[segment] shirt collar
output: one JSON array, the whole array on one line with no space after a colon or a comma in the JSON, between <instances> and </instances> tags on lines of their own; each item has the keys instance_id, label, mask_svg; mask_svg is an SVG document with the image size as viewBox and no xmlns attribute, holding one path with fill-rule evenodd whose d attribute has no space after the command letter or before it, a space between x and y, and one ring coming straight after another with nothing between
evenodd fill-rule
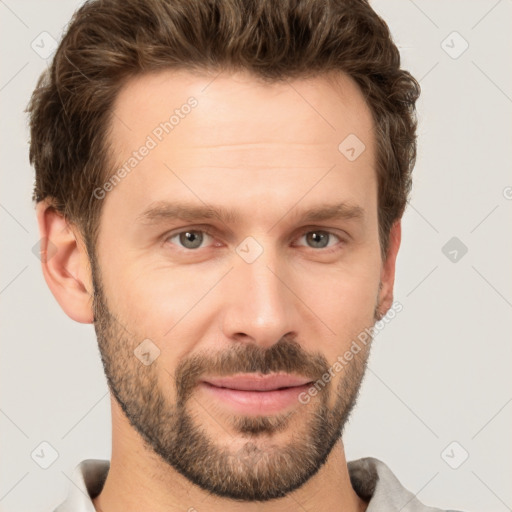
<instances>
[{"instance_id":1,"label":"shirt collar","mask_svg":"<svg viewBox=\"0 0 512 512\"><path fill-rule=\"evenodd\" d=\"M386 464L378 459L371 457L367 457L352 461L347 464L352 486L357 494L364 500L370 503L365 512L378 512L382 511L405 512L442 512L441 509L428 507L421 503L414 494L405 488Z\"/></svg>"}]
</instances>

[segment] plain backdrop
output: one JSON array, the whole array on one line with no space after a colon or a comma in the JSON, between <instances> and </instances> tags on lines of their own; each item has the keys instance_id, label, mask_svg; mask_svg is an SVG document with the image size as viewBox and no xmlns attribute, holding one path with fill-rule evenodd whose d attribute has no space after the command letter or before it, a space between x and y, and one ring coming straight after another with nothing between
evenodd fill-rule
<instances>
[{"instance_id":1,"label":"plain backdrop","mask_svg":"<svg viewBox=\"0 0 512 512\"><path fill-rule=\"evenodd\" d=\"M414 173L414 189L403 222L403 238L397 264L395 295L404 308L376 337L360 397L344 436L348 460L370 455L385 461L403 484L425 503L442 508L504 512L511 509L512 453L511 321L512 201L511 149L512 135L511 1L437 1L375 0L372 6L386 20L401 51L404 66L420 81L418 161ZM0 197L1 255L0 274L1 327L0 388L0 511L51 511L67 497L72 470L83 458L110 458L111 440L110 403L93 327L73 322L60 308L43 279L39 260L34 253L39 236L31 197L35 174L28 161L29 132L24 111L37 79L49 61L41 48L41 38L58 40L79 2L70 0L56 2L0 0L1 74L0 78L1 180ZM43 469L30 456L48 442L59 455L49 468Z\"/></svg>"}]
</instances>

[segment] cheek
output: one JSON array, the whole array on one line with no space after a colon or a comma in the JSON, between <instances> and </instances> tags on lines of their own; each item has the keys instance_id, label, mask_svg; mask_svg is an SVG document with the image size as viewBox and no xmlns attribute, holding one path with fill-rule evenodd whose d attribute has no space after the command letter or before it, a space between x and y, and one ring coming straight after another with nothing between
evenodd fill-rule
<instances>
[{"instance_id":1,"label":"cheek","mask_svg":"<svg viewBox=\"0 0 512 512\"><path fill-rule=\"evenodd\" d=\"M159 387L166 396L175 397L174 370L179 362L193 351L195 343L201 338L197 315L194 316L195 306L207 290L200 289L199 283L193 283L180 272L167 271L163 273L132 271L127 267L121 272L114 271L110 274L111 284L108 292L112 298L112 312L116 314L121 335L131 338L134 348L148 338L154 343L159 351L154 365L142 369L152 372L159 381ZM125 332L121 326L125 327Z\"/></svg>"},{"instance_id":2,"label":"cheek","mask_svg":"<svg viewBox=\"0 0 512 512\"><path fill-rule=\"evenodd\" d=\"M378 264L374 267L369 265L352 266L327 272L321 269L315 273L309 272L307 278L302 276L299 296L304 297L305 302L315 315L315 329L317 334L321 331L325 333L322 350L330 365L335 362L337 357L345 353L357 336L373 325L374 321L374 313L377 302L379 279L379 269ZM302 326L308 332L309 326Z\"/></svg>"},{"instance_id":3,"label":"cheek","mask_svg":"<svg viewBox=\"0 0 512 512\"><path fill-rule=\"evenodd\" d=\"M200 299L204 292L197 282L187 278L184 273L170 271L164 274L156 273L141 274L138 278L133 280L125 296L130 305L130 310L138 316L138 325L150 327L162 337L179 322L185 321L186 315Z\"/></svg>"},{"instance_id":4,"label":"cheek","mask_svg":"<svg viewBox=\"0 0 512 512\"><path fill-rule=\"evenodd\" d=\"M321 266L304 265L294 270L296 283L300 283L301 296L307 299L307 303L317 308L336 322L346 322L349 318L351 323L357 323L366 319L369 311L373 312L376 303L380 276L380 261L376 257L359 253L349 260L328 266Z\"/></svg>"},{"instance_id":5,"label":"cheek","mask_svg":"<svg viewBox=\"0 0 512 512\"><path fill-rule=\"evenodd\" d=\"M187 269L159 268L136 269L131 271L127 269L124 273L126 277L116 291L120 314L126 321L126 325L130 332L139 337L152 339L161 350L161 362L167 368L173 368L175 362L191 351L204 332L205 325L207 325L204 307L208 307L207 295L212 284L219 278L206 272L199 272L191 267Z\"/></svg>"},{"instance_id":6,"label":"cheek","mask_svg":"<svg viewBox=\"0 0 512 512\"><path fill-rule=\"evenodd\" d=\"M98 253L101 257L102 280L111 310L116 313L120 322L134 335L152 338L159 338L172 327L184 313L183 309L192 299L188 297L192 292L180 270L169 265L163 268L157 243L153 246L143 250L131 243L131 239L118 237L123 228L115 223L115 219L121 224L116 208L121 212L122 206L115 202L110 205L110 211L105 210L104 216L112 219L104 229L98 242Z\"/></svg>"}]
</instances>

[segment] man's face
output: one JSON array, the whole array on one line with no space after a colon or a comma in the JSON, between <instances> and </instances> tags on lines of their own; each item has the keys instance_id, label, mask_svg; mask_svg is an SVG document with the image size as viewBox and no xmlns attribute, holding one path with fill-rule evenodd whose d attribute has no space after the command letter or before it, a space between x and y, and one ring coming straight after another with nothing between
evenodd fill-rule
<instances>
[{"instance_id":1,"label":"man's face","mask_svg":"<svg viewBox=\"0 0 512 512\"><path fill-rule=\"evenodd\" d=\"M382 264L378 237L377 192L371 114L355 83L342 76L338 89L324 78L264 86L247 75L220 75L215 79L168 71L131 80L117 98L110 137L119 168L137 151L128 173L105 195L96 254L95 291L95 326L109 387L132 426L163 461L209 492L235 499L262 501L282 496L305 483L320 468L339 439L362 380L369 351L369 343L338 371L331 371L361 331L373 325L378 304ZM164 205L232 211L230 217L171 215ZM307 212L344 203L339 216L306 218ZM366 146L352 150L339 144L352 133ZM272 374L297 380L268 380ZM317 380L317 394L307 392ZM321 379L331 368L330 379Z\"/></svg>"}]
</instances>

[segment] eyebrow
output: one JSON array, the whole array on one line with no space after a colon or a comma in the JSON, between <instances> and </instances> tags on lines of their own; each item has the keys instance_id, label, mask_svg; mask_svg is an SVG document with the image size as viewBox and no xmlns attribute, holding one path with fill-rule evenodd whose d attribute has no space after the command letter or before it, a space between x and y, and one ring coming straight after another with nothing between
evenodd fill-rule
<instances>
[{"instance_id":1,"label":"eyebrow","mask_svg":"<svg viewBox=\"0 0 512 512\"><path fill-rule=\"evenodd\" d=\"M182 202L157 201L151 205L136 218L136 222L149 225L171 220L182 220L188 222L196 222L202 220L215 218L226 224L235 224L240 222L242 217L238 211L219 205L198 205ZM290 214L296 222L310 222L332 220L349 220L353 219L360 220L364 219L365 211L361 206L345 202L335 204L324 204L302 212L298 212L291 210L281 218Z\"/></svg>"}]
</instances>

